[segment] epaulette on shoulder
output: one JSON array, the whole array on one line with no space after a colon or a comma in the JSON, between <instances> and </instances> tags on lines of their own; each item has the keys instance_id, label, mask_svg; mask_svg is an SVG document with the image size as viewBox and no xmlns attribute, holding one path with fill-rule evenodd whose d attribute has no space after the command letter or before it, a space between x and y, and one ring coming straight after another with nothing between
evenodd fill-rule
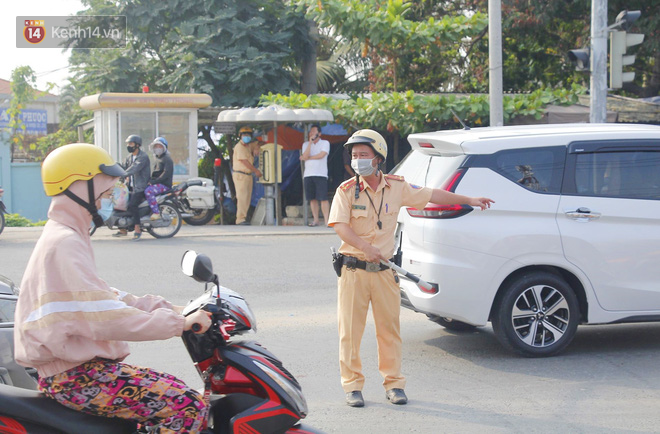
<instances>
[{"instance_id":1,"label":"epaulette on shoulder","mask_svg":"<svg viewBox=\"0 0 660 434\"><path fill-rule=\"evenodd\" d=\"M400 181L404 181L404 177L403 176L388 174L387 175L386 173L385 178L389 180Z\"/></svg>"},{"instance_id":2,"label":"epaulette on shoulder","mask_svg":"<svg viewBox=\"0 0 660 434\"><path fill-rule=\"evenodd\" d=\"M343 182L339 187L342 191L346 191L353 187L356 183L356 181L354 177L350 179Z\"/></svg>"}]
</instances>

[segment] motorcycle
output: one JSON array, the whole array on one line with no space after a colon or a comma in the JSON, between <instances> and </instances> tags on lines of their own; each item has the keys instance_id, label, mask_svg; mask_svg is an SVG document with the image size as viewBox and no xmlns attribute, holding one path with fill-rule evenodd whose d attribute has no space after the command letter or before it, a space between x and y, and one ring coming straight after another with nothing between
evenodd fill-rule
<instances>
[{"instance_id":1,"label":"motorcycle","mask_svg":"<svg viewBox=\"0 0 660 434\"><path fill-rule=\"evenodd\" d=\"M2 196L3 196L4 191L1 186L0 189L0 232L1 234L5 226L5 219L4 214L8 213L7 212L6 208L2 200Z\"/></svg>"},{"instance_id":2,"label":"motorcycle","mask_svg":"<svg viewBox=\"0 0 660 434\"><path fill-rule=\"evenodd\" d=\"M221 207L222 199L220 189L214 185L212 180L207 178L192 178L186 182L201 181L199 185L190 186L181 196L179 200L183 214L190 214L189 218L184 215L183 220L188 224L198 226L205 225L210 222L217 213L221 211Z\"/></svg>"},{"instance_id":3,"label":"motorcycle","mask_svg":"<svg viewBox=\"0 0 660 434\"><path fill-rule=\"evenodd\" d=\"M210 407L208 433L282 433L299 434L320 432L299 422L307 415L308 409L300 384L275 356L256 342L234 340L239 336L256 330L255 316L244 298L238 293L220 285L209 258L193 251L186 251L182 260L183 273L206 285L204 294L188 304L182 314L187 316L201 309L212 313L212 326L202 334L194 333L202 328L199 324L192 325L194 330L183 332L182 339L204 384L204 395ZM88 415L71 410L38 392L0 384L0 432L19 433L73 433L86 432L114 434L144 432L134 422Z\"/></svg>"},{"instance_id":4,"label":"motorcycle","mask_svg":"<svg viewBox=\"0 0 660 434\"><path fill-rule=\"evenodd\" d=\"M184 194L189 187L203 184L200 180L193 180L180 183L169 190L157 195L157 199L160 216L156 221L151 219L152 210L146 200L142 201L138 207L140 219L140 227L156 238L169 238L174 236L180 230L182 218L187 218L193 215L186 212L180 197ZM133 231L135 225L133 217L129 211L114 210L110 216L104 223L109 229L121 229L129 231Z\"/></svg>"}]
</instances>

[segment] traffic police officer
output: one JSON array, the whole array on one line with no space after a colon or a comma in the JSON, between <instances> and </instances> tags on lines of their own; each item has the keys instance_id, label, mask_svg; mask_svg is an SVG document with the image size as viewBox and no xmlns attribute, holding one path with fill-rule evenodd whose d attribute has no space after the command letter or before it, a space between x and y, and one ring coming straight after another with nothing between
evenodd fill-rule
<instances>
[{"instance_id":1,"label":"traffic police officer","mask_svg":"<svg viewBox=\"0 0 660 434\"><path fill-rule=\"evenodd\" d=\"M484 209L488 208L493 201L487 198L476 198L455 194L444 190L418 187L408 183L400 176L382 174L381 167L387 156L387 146L383 137L374 130L364 129L355 132L345 144L351 154L351 166L357 175L338 186L333 200L328 223L342 240L339 259L343 263L338 280L338 321L340 346L339 351L341 382L346 395L346 401L349 406L361 407L365 404L361 393L364 383L359 352L368 309L371 302L376 332L379 371L383 377L387 400L394 404L404 404L408 401L404 391L405 379L401 372L402 346L399 321L400 303L400 291L397 274L379 261L391 259L394 252L394 238L398 212L403 205L422 209L430 202L446 205L455 204L466 204Z\"/></svg>"},{"instance_id":2,"label":"traffic police officer","mask_svg":"<svg viewBox=\"0 0 660 434\"><path fill-rule=\"evenodd\" d=\"M251 199L253 184L252 173L256 174L259 179L262 175L261 171L253 166L254 157L250 146L253 130L249 127L242 127L239 131L240 141L235 145L232 159L233 163L232 167L233 171L232 177L234 182L236 194L237 202L236 225L250 225L246 219Z\"/></svg>"}]
</instances>

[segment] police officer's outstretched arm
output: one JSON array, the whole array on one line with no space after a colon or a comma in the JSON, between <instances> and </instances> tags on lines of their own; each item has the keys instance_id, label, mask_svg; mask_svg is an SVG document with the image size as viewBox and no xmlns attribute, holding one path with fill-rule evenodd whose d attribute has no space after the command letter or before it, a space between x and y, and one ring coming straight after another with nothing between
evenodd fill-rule
<instances>
[{"instance_id":1,"label":"police officer's outstretched arm","mask_svg":"<svg viewBox=\"0 0 660 434\"><path fill-rule=\"evenodd\" d=\"M442 205L466 204L474 207L478 207L482 210L490 207L491 203L495 203L492 199L483 197L470 197L454 193L441 189L433 189L430 202L435 204Z\"/></svg>"},{"instance_id":2,"label":"police officer's outstretched arm","mask_svg":"<svg viewBox=\"0 0 660 434\"><path fill-rule=\"evenodd\" d=\"M378 263L381 259L385 260L389 259L383 256L380 250L358 236L348 223L335 223L333 227L340 239L350 245L362 251L365 255L367 262L373 262Z\"/></svg>"}]
</instances>

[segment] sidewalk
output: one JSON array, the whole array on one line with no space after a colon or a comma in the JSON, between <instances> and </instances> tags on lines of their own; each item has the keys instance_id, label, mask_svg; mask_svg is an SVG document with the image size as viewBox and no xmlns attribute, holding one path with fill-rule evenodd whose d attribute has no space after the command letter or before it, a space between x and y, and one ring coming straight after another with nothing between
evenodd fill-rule
<instances>
[{"instance_id":1,"label":"sidewalk","mask_svg":"<svg viewBox=\"0 0 660 434\"><path fill-rule=\"evenodd\" d=\"M195 226L183 224L180 230L174 237L226 237L259 236L318 235L329 235L336 236L334 230L328 227L286 226L247 226L225 225L215 225L211 224L202 226ZM36 240L41 234L43 227L6 227L0 235L0 243L32 240ZM106 227L98 229L92 237L92 240L99 239L113 239L122 240L126 238L113 238L112 235L117 230L111 230ZM146 231L142 238L153 239Z\"/></svg>"}]
</instances>

